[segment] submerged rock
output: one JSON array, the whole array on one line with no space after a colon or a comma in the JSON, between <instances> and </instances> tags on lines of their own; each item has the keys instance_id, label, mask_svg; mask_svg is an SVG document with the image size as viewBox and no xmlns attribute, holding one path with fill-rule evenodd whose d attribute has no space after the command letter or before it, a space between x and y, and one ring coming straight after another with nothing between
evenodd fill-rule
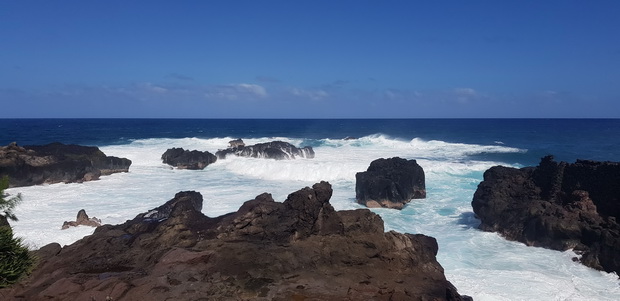
<instances>
[{"instance_id":1,"label":"submerged rock","mask_svg":"<svg viewBox=\"0 0 620 301\"><path fill-rule=\"evenodd\" d=\"M388 159L383 158L372 161L366 172L358 172L356 175L356 198L359 203L371 207L380 207L401 209L413 199L420 199L426 197L425 183L425 176L423 168L414 160L409 160L396 157Z\"/></svg>"},{"instance_id":2,"label":"submerged rock","mask_svg":"<svg viewBox=\"0 0 620 301\"><path fill-rule=\"evenodd\" d=\"M96 147L73 145L67 145L59 143L55 143L39 146L27 146L21 147L13 143L5 147L0 147L0 176L9 176L9 187L27 186L40 184L80 182L99 179L100 176L120 172L127 172L132 162L129 159L107 156Z\"/></svg>"},{"instance_id":3,"label":"submerged rock","mask_svg":"<svg viewBox=\"0 0 620 301\"><path fill-rule=\"evenodd\" d=\"M95 217L89 217L84 209L81 209L78 213L76 219L76 221L65 221L62 226L61 229L67 229L70 227L74 227L82 225L87 226L96 227L101 226L101 220Z\"/></svg>"},{"instance_id":4,"label":"submerged rock","mask_svg":"<svg viewBox=\"0 0 620 301\"><path fill-rule=\"evenodd\" d=\"M162 154L161 158L164 163L180 169L202 170L207 166L217 161L217 157L209 152L205 151L191 150L193 151L185 150L182 148L171 148Z\"/></svg>"},{"instance_id":5,"label":"submerged rock","mask_svg":"<svg viewBox=\"0 0 620 301\"><path fill-rule=\"evenodd\" d=\"M202 197L198 192L180 192L169 202L120 225L105 225L96 229L95 233L61 249L56 243L38 250L40 262L30 277L10 288L0 290L0 299L53 300L205 300L465 300L445 278L441 265L436 261L437 243L434 238L419 234L403 234L392 231L385 233L382 218L366 209L336 212L329 202L332 192L330 183L322 182L293 193L282 203L276 202L266 192L244 203L237 212L210 219L201 213Z\"/></svg>"},{"instance_id":6,"label":"submerged rock","mask_svg":"<svg viewBox=\"0 0 620 301\"><path fill-rule=\"evenodd\" d=\"M620 226L617 222L620 212L620 163L579 160L571 164L564 162L555 162L550 155L542 159L538 167L528 167L519 169L499 166L493 167L484 173L484 180L479 185L473 197L472 205L474 212L481 221L481 230L498 232L508 239L522 242L528 245L537 246L558 250L573 249L582 255L580 261L589 267L620 274Z\"/></svg>"},{"instance_id":7,"label":"submerged rock","mask_svg":"<svg viewBox=\"0 0 620 301\"><path fill-rule=\"evenodd\" d=\"M215 155L220 159L225 159L227 155L232 155L244 157L261 158L284 160L295 159L296 157L309 158L314 158L315 154L313 149L309 146L299 148L289 143L281 141L276 141L246 146L241 139L241 141L234 140L230 142L230 147L224 150L218 150Z\"/></svg>"}]
</instances>

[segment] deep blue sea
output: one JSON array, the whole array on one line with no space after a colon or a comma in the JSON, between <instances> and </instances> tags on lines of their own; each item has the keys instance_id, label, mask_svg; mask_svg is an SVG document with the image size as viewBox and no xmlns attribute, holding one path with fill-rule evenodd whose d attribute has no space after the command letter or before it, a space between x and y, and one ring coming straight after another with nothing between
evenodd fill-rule
<instances>
[{"instance_id":1,"label":"deep blue sea","mask_svg":"<svg viewBox=\"0 0 620 301\"><path fill-rule=\"evenodd\" d=\"M24 200L16 212L21 221L14 224L15 232L34 248L54 241L69 244L92 232L92 228L82 227L60 231L63 221L74 219L78 210L83 209L107 223L121 223L172 198L177 191L194 190L201 192L205 199L204 213L211 217L237 210L242 203L264 192L272 193L274 199L283 201L289 193L322 180L330 181L335 191L330 203L338 210L363 208L355 202L355 173L366 169L373 159L397 156L418 161L426 173L427 199L413 201L402 210L372 209L385 220L386 230L425 234L437 238L440 247L438 258L449 280L463 293L480 300L620 300L620 286L617 275L592 270L572 261L573 251L558 252L507 241L495 234L479 231L471 207L471 199L484 171L494 165L519 167L536 165L543 156L551 154L558 160L573 162L577 159L620 161L620 119L265 119L0 119L0 146L15 142L21 145L41 144L56 142L97 146L108 155L130 158L133 162L129 173L117 174L81 184L58 184L8 189L11 194L22 193ZM218 161L201 171L175 170L162 163L160 157L167 148L178 147L214 152L227 147L229 141L240 137L248 144L281 140L300 146L313 146L316 158L284 161L236 157Z\"/></svg>"}]
</instances>

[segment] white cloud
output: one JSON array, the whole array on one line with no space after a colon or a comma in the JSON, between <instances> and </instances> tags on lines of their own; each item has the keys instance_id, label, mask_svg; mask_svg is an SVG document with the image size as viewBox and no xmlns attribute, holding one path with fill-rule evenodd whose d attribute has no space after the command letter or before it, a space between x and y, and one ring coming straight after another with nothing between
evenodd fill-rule
<instances>
[{"instance_id":1,"label":"white cloud","mask_svg":"<svg viewBox=\"0 0 620 301\"><path fill-rule=\"evenodd\" d=\"M458 88L454 89L454 94L458 103L464 103L462 104L468 103L473 100L479 97L479 93L475 90L471 88Z\"/></svg>"},{"instance_id":2,"label":"white cloud","mask_svg":"<svg viewBox=\"0 0 620 301\"><path fill-rule=\"evenodd\" d=\"M249 99L264 98L268 96L268 94L265 88L259 85L253 84L239 83L241 84L220 85L207 88L205 95L208 98L214 98L230 100L245 99Z\"/></svg>"},{"instance_id":3,"label":"white cloud","mask_svg":"<svg viewBox=\"0 0 620 301\"><path fill-rule=\"evenodd\" d=\"M162 87L157 85L151 84L153 83L143 83L138 86L143 89L144 89L144 91L158 94L162 94L168 92L168 89Z\"/></svg>"},{"instance_id":4,"label":"white cloud","mask_svg":"<svg viewBox=\"0 0 620 301\"><path fill-rule=\"evenodd\" d=\"M316 90L309 90L298 88L292 88L290 91L291 94L298 97L308 98L314 100L320 100L329 96L329 94L325 91L320 89Z\"/></svg>"}]
</instances>

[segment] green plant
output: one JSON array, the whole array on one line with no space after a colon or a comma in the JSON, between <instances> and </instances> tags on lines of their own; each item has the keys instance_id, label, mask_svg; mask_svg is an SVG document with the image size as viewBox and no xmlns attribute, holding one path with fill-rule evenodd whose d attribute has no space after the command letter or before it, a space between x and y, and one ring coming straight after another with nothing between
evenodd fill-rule
<instances>
[{"instance_id":1,"label":"green plant","mask_svg":"<svg viewBox=\"0 0 620 301\"><path fill-rule=\"evenodd\" d=\"M12 197L7 199L3 191L9 187L9 177L5 176L0 179L0 211L3 217L9 220L17 221L18 219L13 212L14 208L22 201L21 194L16 195L18 196Z\"/></svg>"},{"instance_id":2,"label":"green plant","mask_svg":"<svg viewBox=\"0 0 620 301\"><path fill-rule=\"evenodd\" d=\"M21 276L29 273L34 263L34 258L29 254L29 250L23 244L22 239L13 236L13 232L6 219L14 221L18 220L13 211L16 206L22 201L20 193L16 197L6 198L4 191L9 185L8 177L5 176L0 179L0 287L5 287L19 280Z\"/></svg>"},{"instance_id":3,"label":"green plant","mask_svg":"<svg viewBox=\"0 0 620 301\"><path fill-rule=\"evenodd\" d=\"M30 272L34 262L34 258L29 253L28 249L23 244L21 239L13 237L13 234L11 228L6 226L0 226L0 287L5 287L19 280L21 276Z\"/></svg>"}]
</instances>

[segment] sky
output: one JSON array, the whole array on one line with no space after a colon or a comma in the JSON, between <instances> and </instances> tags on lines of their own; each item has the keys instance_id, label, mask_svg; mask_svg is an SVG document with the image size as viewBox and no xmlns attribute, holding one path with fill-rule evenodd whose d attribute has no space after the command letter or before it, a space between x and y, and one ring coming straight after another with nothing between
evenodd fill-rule
<instances>
[{"instance_id":1,"label":"sky","mask_svg":"<svg viewBox=\"0 0 620 301\"><path fill-rule=\"evenodd\" d=\"M0 118L620 118L620 0L581 1L446 1L367 1L361 0L229 1L64 1L0 0Z\"/></svg>"}]
</instances>

